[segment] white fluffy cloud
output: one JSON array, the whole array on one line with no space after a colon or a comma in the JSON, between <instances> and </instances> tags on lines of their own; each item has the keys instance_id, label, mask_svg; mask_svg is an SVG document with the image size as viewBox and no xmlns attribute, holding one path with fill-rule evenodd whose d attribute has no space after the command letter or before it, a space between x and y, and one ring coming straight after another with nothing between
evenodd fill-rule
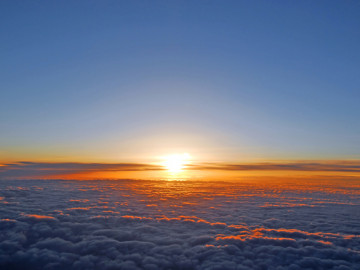
<instances>
[{"instance_id":1,"label":"white fluffy cloud","mask_svg":"<svg viewBox=\"0 0 360 270\"><path fill-rule=\"evenodd\" d=\"M280 183L251 182L225 183L140 181L0 181L0 269L188 269L328 269L360 269L360 239L358 228L360 222L358 185L356 181L340 185L330 181L326 183Z\"/></svg>"}]
</instances>

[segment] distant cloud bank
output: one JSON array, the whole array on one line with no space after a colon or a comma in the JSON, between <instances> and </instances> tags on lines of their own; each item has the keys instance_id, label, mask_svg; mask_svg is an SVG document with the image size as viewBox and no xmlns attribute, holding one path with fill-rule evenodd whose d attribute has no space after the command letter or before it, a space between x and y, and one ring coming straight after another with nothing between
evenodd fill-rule
<instances>
[{"instance_id":1,"label":"distant cloud bank","mask_svg":"<svg viewBox=\"0 0 360 270\"><path fill-rule=\"evenodd\" d=\"M112 164L108 163L77 163L73 162L65 163L56 163L34 162L26 162L21 162L11 163L0 165L0 179L29 179L40 178L38 179L47 178L56 178L60 176L76 174L94 172L105 172L137 171L160 170L164 168L156 165L146 164L124 163L116 163Z\"/></svg>"},{"instance_id":2,"label":"distant cloud bank","mask_svg":"<svg viewBox=\"0 0 360 270\"><path fill-rule=\"evenodd\" d=\"M277 163L275 162L271 163L269 162L249 164L217 164L209 163L208 165L200 166L194 166L201 169L214 170L223 170L256 171L323 171L346 172L360 172L360 161L343 161L322 161L310 162L306 161Z\"/></svg>"},{"instance_id":3,"label":"distant cloud bank","mask_svg":"<svg viewBox=\"0 0 360 270\"><path fill-rule=\"evenodd\" d=\"M73 175L76 180L76 174L86 173L115 172L148 171L159 171L164 170L163 166L151 164L125 163L77 163L73 162L63 163L29 162L22 161L22 162L7 163L0 166L0 179L61 179L65 176L69 176ZM236 164L214 163L193 164L188 166L188 170L247 171L287 171L322 172L347 172L360 173L360 161L356 160L352 161L343 161L318 161L310 162L306 161L290 162L282 162L252 163Z\"/></svg>"}]
</instances>

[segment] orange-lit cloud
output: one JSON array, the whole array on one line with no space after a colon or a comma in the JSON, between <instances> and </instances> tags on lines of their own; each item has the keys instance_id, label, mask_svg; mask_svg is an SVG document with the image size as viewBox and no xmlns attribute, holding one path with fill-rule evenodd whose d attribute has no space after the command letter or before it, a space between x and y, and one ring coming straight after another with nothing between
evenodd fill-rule
<instances>
[{"instance_id":1,"label":"orange-lit cloud","mask_svg":"<svg viewBox=\"0 0 360 270\"><path fill-rule=\"evenodd\" d=\"M34 214L23 214L23 216L27 216L26 217L35 219L40 220L50 220L48 219L52 220L55 220L55 218L51 216L42 215Z\"/></svg>"}]
</instances>

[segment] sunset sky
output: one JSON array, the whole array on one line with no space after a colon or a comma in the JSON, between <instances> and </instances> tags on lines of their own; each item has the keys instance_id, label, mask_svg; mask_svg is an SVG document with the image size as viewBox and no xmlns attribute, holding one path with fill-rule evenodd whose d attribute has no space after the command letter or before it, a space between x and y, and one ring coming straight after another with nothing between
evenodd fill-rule
<instances>
[{"instance_id":1,"label":"sunset sky","mask_svg":"<svg viewBox=\"0 0 360 270\"><path fill-rule=\"evenodd\" d=\"M352 270L360 268L360 0L0 0L0 270L244 270Z\"/></svg>"},{"instance_id":2,"label":"sunset sky","mask_svg":"<svg viewBox=\"0 0 360 270\"><path fill-rule=\"evenodd\" d=\"M359 72L360 50L360 4L356 1L124 1L85 1L47 1L1 1L0 32L1 36L0 65L0 160L2 167L23 166L25 162L58 166L67 169L67 163L101 164L106 167L110 164L142 164L155 167L165 155L188 153L193 164L244 164L274 162L281 165L293 162L329 162L335 166L343 166L349 162L359 171L360 147L360 76Z\"/></svg>"}]
</instances>

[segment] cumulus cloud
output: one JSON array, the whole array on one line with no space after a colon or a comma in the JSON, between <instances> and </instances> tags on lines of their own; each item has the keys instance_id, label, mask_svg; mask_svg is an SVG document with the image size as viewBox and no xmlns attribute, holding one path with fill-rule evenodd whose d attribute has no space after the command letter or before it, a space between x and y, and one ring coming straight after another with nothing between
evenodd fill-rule
<instances>
[{"instance_id":1,"label":"cumulus cloud","mask_svg":"<svg viewBox=\"0 0 360 270\"><path fill-rule=\"evenodd\" d=\"M0 269L182 269L283 269L335 269L339 270L360 268L360 237L358 233L360 193L356 182L348 182L338 186L330 185L331 193L328 189L318 190L316 183L309 183L308 187L268 184L248 182L203 182L185 181L181 182L143 181L38 181L34 180L14 181L2 180L0 186Z\"/></svg>"}]
</instances>

